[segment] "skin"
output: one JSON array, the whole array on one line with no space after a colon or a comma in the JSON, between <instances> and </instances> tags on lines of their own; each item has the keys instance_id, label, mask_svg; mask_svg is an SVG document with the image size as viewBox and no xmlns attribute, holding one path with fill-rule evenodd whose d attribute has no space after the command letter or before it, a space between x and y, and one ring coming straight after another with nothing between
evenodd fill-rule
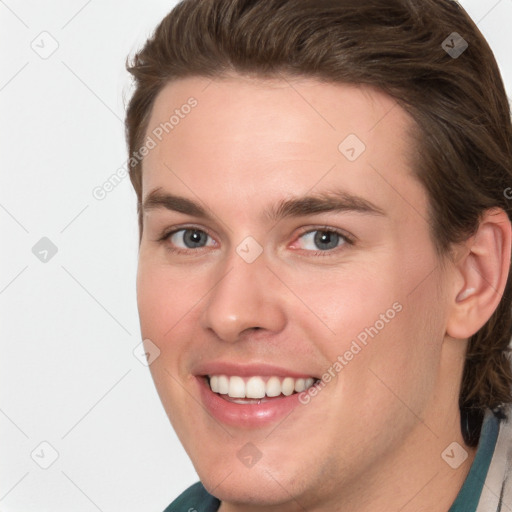
<instances>
[{"instance_id":1,"label":"skin","mask_svg":"<svg viewBox=\"0 0 512 512\"><path fill-rule=\"evenodd\" d=\"M502 212L485 217L477 235L456 249L456 259L442 265L429 232L426 192L412 174L411 118L389 96L370 88L297 79L254 80L235 75L213 81L198 76L169 83L160 91L153 108L147 135L192 95L199 103L143 160L143 200L156 188L197 201L212 215L211 221L161 208L144 211L137 280L137 293L142 335L160 348L160 355L149 368L166 412L205 487L222 501L221 512L244 511L446 511L451 506L470 468L476 450L465 445L460 430L458 399L467 338L482 326L498 304L510 258L510 224ZM202 406L193 368L205 361L272 364L319 377L351 346L352 341L398 301L403 309L306 405L300 405L284 421L261 428L239 428L218 423ZM282 199L325 191L335 187L367 199L384 211L383 216L351 211L314 214L272 222L262 215L263 210ZM325 250L302 232L326 227L348 234L356 241ZM171 239L158 241L163 233L192 226L205 232L202 248L186 248L181 231ZM367 149L352 163L337 148L348 134L357 134ZM264 252L252 263L245 262L235 250L248 235L257 240ZM455 441L469 454L467 460L454 470L440 456ZM249 441L259 449L263 457L252 467L246 468L236 454ZM476 290L470 297L458 302L459 294L470 286Z\"/></svg>"}]
</instances>

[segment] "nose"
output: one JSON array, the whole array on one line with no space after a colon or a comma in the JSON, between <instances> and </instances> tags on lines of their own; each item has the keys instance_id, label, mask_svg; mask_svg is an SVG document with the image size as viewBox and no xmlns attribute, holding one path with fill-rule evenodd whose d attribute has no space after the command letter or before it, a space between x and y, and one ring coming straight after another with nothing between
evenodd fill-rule
<instances>
[{"instance_id":1,"label":"nose","mask_svg":"<svg viewBox=\"0 0 512 512\"><path fill-rule=\"evenodd\" d=\"M200 321L202 328L212 330L221 340L232 343L240 340L247 331L259 329L276 333L281 331L286 326L285 303L286 299L283 295L286 289L267 267L263 254L250 264L245 261L235 252L215 278L213 288L205 299Z\"/></svg>"}]
</instances>

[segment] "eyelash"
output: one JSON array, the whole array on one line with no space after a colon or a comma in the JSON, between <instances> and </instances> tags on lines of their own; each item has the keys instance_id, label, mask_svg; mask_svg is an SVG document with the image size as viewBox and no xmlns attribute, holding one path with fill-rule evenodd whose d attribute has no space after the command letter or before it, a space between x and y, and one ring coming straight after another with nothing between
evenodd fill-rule
<instances>
[{"instance_id":1,"label":"eyelash","mask_svg":"<svg viewBox=\"0 0 512 512\"><path fill-rule=\"evenodd\" d=\"M342 231L326 226L310 228L302 228L297 238L300 238L307 234L317 232L333 234L338 235L343 243L339 246L335 248L322 251L318 251L304 250L307 252L316 256L323 257L330 256L342 249L344 245L354 246L355 240ZM164 232L162 236L156 240L157 242L162 243L166 242L171 236L181 231L197 231L205 234L211 238L214 238L206 231L194 226L183 226L179 228ZM190 248L191 249L172 248L167 245L166 248L169 252L177 254L190 254L190 252L198 252L198 249L203 249L206 247L200 247L196 249Z\"/></svg>"}]
</instances>

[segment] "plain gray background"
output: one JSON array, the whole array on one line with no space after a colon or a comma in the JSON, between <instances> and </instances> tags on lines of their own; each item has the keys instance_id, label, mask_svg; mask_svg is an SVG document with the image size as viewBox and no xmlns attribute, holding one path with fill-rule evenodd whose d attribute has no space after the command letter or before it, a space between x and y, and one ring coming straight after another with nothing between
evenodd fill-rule
<instances>
[{"instance_id":1,"label":"plain gray background","mask_svg":"<svg viewBox=\"0 0 512 512\"><path fill-rule=\"evenodd\" d=\"M0 131L1 156L0 219L2 234L0 293L2 335L0 363L0 508L1 512L122 512L160 511L198 477L167 420L146 367L137 356L140 337L135 291L137 244L136 196L127 177L101 199L93 192L126 165L123 119L131 84L124 67L126 55L133 53L177 2L158 0L72 0L68 1L0 0ZM512 91L512 0L461 0L490 42L502 70L510 98Z\"/></svg>"}]
</instances>

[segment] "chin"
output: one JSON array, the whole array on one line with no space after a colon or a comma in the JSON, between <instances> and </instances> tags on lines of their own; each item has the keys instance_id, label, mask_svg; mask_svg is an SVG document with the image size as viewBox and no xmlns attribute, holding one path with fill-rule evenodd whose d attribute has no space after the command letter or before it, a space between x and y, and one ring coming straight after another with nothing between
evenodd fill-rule
<instances>
[{"instance_id":1,"label":"chin","mask_svg":"<svg viewBox=\"0 0 512 512\"><path fill-rule=\"evenodd\" d=\"M289 484L281 484L263 469L256 470L255 467L243 471L238 468L231 467L225 471L215 471L207 474L199 475L203 484L208 492L216 497L221 501L236 504L241 504L259 506L278 506L290 501L291 497L296 495L296 493Z\"/></svg>"}]
</instances>

